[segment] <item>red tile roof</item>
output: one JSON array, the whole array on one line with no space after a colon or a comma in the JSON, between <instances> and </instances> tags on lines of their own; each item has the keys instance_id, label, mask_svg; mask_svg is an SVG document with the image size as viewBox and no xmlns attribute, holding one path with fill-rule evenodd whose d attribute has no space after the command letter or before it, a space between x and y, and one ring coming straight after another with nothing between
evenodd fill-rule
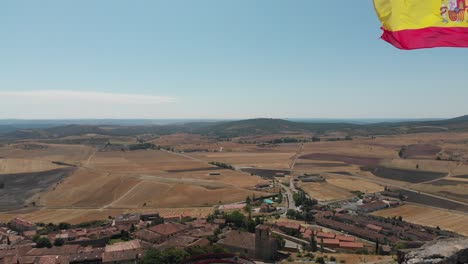
<instances>
[{"instance_id":1,"label":"red tile roof","mask_svg":"<svg viewBox=\"0 0 468 264\"><path fill-rule=\"evenodd\" d=\"M187 229L188 228L184 225L176 223L170 222L169 223L165 223L154 226L149 228L149 230L150 230L157 233L161 235L168 236L173 235Z\"/></svg>"},{"instance_id":2,"label":"red tile roof","mask_svg":"<svg viewBox=\"0 0 468 264\"><path fill-rule=\"evenodd\" d=\"M382 227L375 225L371 224L367 224L366 227L372 230L378 231L378 232L382 230Z\"/></svg>"},{"instance_id":3,"label":"red tile roof","mask_svg":"<svg viewBox=\"0 0 468 264\"><path fill-rule=\"evenodd\" d=\"M354 242L356 240L355 237L349 236L343 236L337 235L336 238L337 239L341 242Z\"/></svg>"},{"instance_id":4,"label":"red tile roof","mask_svg":"<svg viewBox=\"0 0 468 264\"><path fill-rule=\"evenodd\" d=\"M349 249L357 249L362 248L365 246L361 243L357 242L340 242L339 244L340 248Z\"/></svg>"},{"instance_id":5,"label":"red tile roof","mask_svg":"<svg viewBox=\"0 0 468 264\"><path fill-rule=\"evenodd\" d=\"M323 239L324 246L325 245L336 245L336 246L340 245L340 241L336 239ZM320 242L321 244L321 241Z\"/></svg>"},{"instance_id":6,"label":"red tile roof","mask_svg":"<svg viewBox=\"0 0 468 264\"><path fill-rule=\"evenodd\" d=\"M316 235L316 237L320 238L324 238L333 239L337 236L335 234L323 232L317 232Z\"/></svg>"}]
</instances>

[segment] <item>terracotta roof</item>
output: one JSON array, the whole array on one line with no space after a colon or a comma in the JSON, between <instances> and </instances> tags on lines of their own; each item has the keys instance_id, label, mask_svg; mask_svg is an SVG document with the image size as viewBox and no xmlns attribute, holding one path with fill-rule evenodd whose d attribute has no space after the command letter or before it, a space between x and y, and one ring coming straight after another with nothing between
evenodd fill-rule
<instances>
[{"instance_id":1,"label":"terracotta roof","mask_svg":"<svg viewBox=\"0 0 468 264\"><path fill-rule=\"evenodd\" d=\"M354 242L356 240L355 237L351 236L343 236L337 235L335 238L339 240L341 242Z\"/></svg>"},{"instance_id":2,"label":"terracotta roof","mask_svg":"<svg viewBox=\"0 0 468 264\"><path fill-rule=\"evenodd\" d=\"M317 232L316 235L316 237L320 238L324 238L333 239L337 236L336 235L332 233L321 232Z\"/></svg>"},{"instance_id":3,"label":"terracotta roof","mask_svg":"<svg viewBox=\"0 0 468 264\"><path fill-rule=\"evenodd\" d=\"M155 232L151 231L147 229L143 229L138 231L133 235L136 237L142 240L150 242L156 241L162 237L161 235Z\"/></svg>"},{"instance_id":4,"label":"terracotta roof","mask_svg":"<svg viewBox=\"0 0 468 264\"><path fill-rule=\"evenodd\" d=\"M154 226L149 228L149 230L150 230L157 233L161 235L168 236L172 235L187 229L188 228L184 225L176 223L170 222L169 223L165 223Z\"/></svg>"},{"instance_id":5,"label":"terracotta roof","mask_svg":"<svg viewBox=\"0 0 468 264\"><path fill-rule=\"evenodd\" d=\"M220 245L230 246L243 249L254 250L255 248L255 234L235 230L231 230L226 233L221 235L222 238L216 243Z\"/></svg>"},{"instance_id":6,"label":"terracotta roof","mask_svg":"<svg viewBox=\"0 0 468 264\"><path fill-rule=\"evenodd\" d=\"M142 248L142 245L141 245L139 240L132 240L126 242L116 243L112 245L106 245L105 250L105 252L111 252L129 250L133 250Z\"/></svg>"},{"instance_id":7,"label":"terracotta roof","mask_svg":"<svg viewBox=\"0 0 468 264\"><path fill-rule=\"evenodd\" d=\"M355 249L362 248L365 246L361 243L357 242L340 242L339 244L340 248L351 249Z\"/></svg>"},{"instance_id":8,"label":"terracotta roof","mask_svg":"<svg viewBox=\"0 0 468 264\"><path fill-rule=\"evenodd\" d=\"M83 253L72 254L69 256L69 260L75 262L82 261L80 262L87 261L93 261L102 260L102 256L103 252L81 252Z\"/></svg>"},{"instance_id":9,"label":"terracotta roof","mask_svg":"<svg viewBox=\"0 0 468 264\"><path fill-rule=\"evenodd\" d=\"M372 230L379 231L383 230L382 229L382 227L375 225L371 224L367 224L366 227Z\"/></svg>"},{"instance_id":10,"label":"terracotta roof","mask_svg":"<svg viewBox=\"0 0 468 264\"><path fill-rule=\"evenodd\" d=\"M11 220L11 223L16 224L18 224L31 227L35 225L34 224L25 220L18 218L13 218L15 219Z\"/></svg>"},{"instance_id":11,"label":"terracotta roof","mask_svg":"<svg viewBox=\"0 0 468 264\"><path fill-rule=\"evenodd\" d=\"M104 252L102 256L102 262L105 263L111 263L119 261L127 261L132 260L141 259L143 254L143 250L137 249L139 250L126 250L122 251Z\"/></svg>"},{"instance_id":12,"label":"terracotta roof","mask_svg":"<svg viewBox=\"0 0 468 264\"><path fill-rule=\"evenodd\" d=\"M287 222L276 222L275 225L279 227L282 227L291 229L295 229L299 230L301 226L298 224L291 223Z\"/></svg>"},{"instance_id":13,"label":"terracotta roof","mask_svg":"<svg viewBox=\"0 0 468 264\"><path fill-rule=\"evenodd\" d=\"M383 208L384 208L388 205L384 202L379 200L380 201L376 201L364 204L364 205L359 206L359 208L365 210L370 211L377 210Z\"/></svg>"},{"instance_id":14,"label":"terracotta roof","mask_svg":"<svg viewBox=\"0 0 468 264\"><path fill-rule=\"evenodd\" d=\"M79 251L81 246L79 245L64 245L60 247L44 248L34 248L30 250L25 254L28 256L36 256L57 255L67 255L80 252Z\"/></svg>"},{"instance_id":15,"label":"terracotta roof","mask_svg":"<svg viewBox=\"0 0 468 264\"><path fill-rule=\"evenodd\" d=\"M183 248L187 247L199 239L193 237L187 236L176 236L169 239L169 240L161 244L156 246L158 249L163 250L170 248Z\"/></svg>"},{"instance_id":16,"label":"terracotta roof","mask_svg":"<svg viewBox=\"0 0 468 264\"><path fill-rule=\"evenodd\" d=\"M340 245L340 241L337 239L323 239L323 243L326 245L338 245L336 246ZM321 244L321 241L320 242Z\"/></svg>"},{"instance_id":17,"label":"terracotta roof","mask_svg":"<svg viewBox=\"0 0 468 264\"><path fill-rule=\"evenodd\" d=\"M188 246L200 246L205 247L203 246L208 246L210 245L210 241L209 240L205 238L200 238L202 239L199 239Z\"/></svg>"}]
</instances>

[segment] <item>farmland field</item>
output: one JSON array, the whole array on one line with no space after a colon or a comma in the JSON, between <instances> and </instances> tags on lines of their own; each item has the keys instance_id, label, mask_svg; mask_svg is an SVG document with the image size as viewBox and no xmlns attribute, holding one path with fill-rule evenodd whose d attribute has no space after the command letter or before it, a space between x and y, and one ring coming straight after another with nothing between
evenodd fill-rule
<instances>
[{"instance_id":1,"label":"farmland field","mask_svg":"<svg viewBox=\"0 0 468 264\"><path fill-rule=\"evenodd\" d=\"M408 204L399 207L382 210L372 213L376 215L386 217L402 216L405 221L428 226L435 227L439 226L441 228L446 230L456 232L468 236L468 214L459 213L442 209L438 209Z\"/></svg>"}]
</instances>

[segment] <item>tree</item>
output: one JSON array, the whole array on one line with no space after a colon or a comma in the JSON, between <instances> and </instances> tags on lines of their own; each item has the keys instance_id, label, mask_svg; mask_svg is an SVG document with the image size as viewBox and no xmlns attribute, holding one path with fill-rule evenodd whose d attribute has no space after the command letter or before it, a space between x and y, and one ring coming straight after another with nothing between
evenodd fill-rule
<instances>
[{"instance_id":1,"label":"tree","mask_svg":"<svg viewBox=\"0 0 468 264\"><path fill-rule=\"evenodd\" d=\"M56 240L55 238L54 245L54 246L59 247L64 245L65 243L65 241L61 238L57 238Z\"/></svg>"},{"instance_id":2,"label":"tree","mask_svg":"<svg viewBox=\"0 0 468 264\"><path fill-rule=\"evenodd\" d=\"M312 252L316 252L317 250L317 243L315 237L315 232L312 231L310 244L312 249Z\"/></svg>"},{"instance_id":3,"label":"tree","mask_svg":"<svg viewBox=\"0 0 468 264\"><path fill-rule=\"evenodd\" d=\"M0 182L0 189L4 189L5 187L5 183L4 182Z\"/></svg>"},{"instance_id":4,"label":"tree","mask_svg":"<svg viewBox=\"0 0 468 264\"><path fill-rule=\"evenodd\" d=\"M38 239L37 238L36 247L39 248L46 248L44 247L50 248L52 247L52 243L50 241L47 237L42 237Z\"/></svg>"},{"instance_id":5,"label":"tree","mask_svg":"<svg viewBox=\"0 0 468 264\"><path fill-rule=\"evenodd\" d=\"M251 204L251 200L250 196L247 196L246 200L246 204L249 205Z\"/></svg>"},{"instance_id":6,"label":"tree","mask_svg":"<svg viewBox=\"0 0 468 264\"><path fill-rule=\"evenodd\" d=\"M131 224L130 229L129 227L129 232L132 233L136 231L136 228L134 224Z\"/></svg>"},{"instance_id":7,"label":"tree","mask_svg":"<svg viewBox=\"0 0 468 264\"><path fill-rule=\"evenodd\" d=\"M325 264L325 259L321 256L316 258L316 263L321 264Z\"/></svg>"},{"instance_id":8,"label":"tree","mask_svg":"<svg viewBox=\"0 0 468 264\"><path fill-rule=\"evenodd\" d=\"M324 251L324 245L323 238L321 238L320 245L321 253L325 252Z\"/></svg>"},{"instance_id":9,"label":"tree","mask_svg":"<svg viewBox=\"0 0 468 264\"><path fill-rule=\"evenodd\" d=\"M375 253L377 255L379 255L380 251L379 240L378 239L376 240Z\"/></svg>"}]
</instances>

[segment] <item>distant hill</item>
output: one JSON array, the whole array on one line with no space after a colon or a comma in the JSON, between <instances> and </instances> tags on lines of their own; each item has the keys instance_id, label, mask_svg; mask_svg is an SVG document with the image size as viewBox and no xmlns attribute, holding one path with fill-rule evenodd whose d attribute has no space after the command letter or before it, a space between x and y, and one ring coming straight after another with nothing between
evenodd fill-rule
<instances>
[{"instance_id":1,"label":"distant hill","mask_svg":"<svg viewBox=\"0 0 468 264\"><path fill-rule=\"evenodd\" d=\"M317 133L322 133L334 131L338 131L345 132L350 135L382 135L450 131L468 131L468 116L454 118L445 120L392 122L368 124L362 124L339 122L335 123L329 122L298 122L280 119L273 119L263 118L233 121L219 121L214 122L201 121L199 122L159 125L66 125L50 127L50 125L43 124L38 128L38 124L32 124L30 129L27 124L15 125L0 125L0 139L4 140L35 139L50 139L87 134L96 134L114 136L133 136L146 134L159 135L165 135L179 132L190 133L228 138L242 136L277 134L304 133L310 132Z\"/></svg>"}]
</instances>

